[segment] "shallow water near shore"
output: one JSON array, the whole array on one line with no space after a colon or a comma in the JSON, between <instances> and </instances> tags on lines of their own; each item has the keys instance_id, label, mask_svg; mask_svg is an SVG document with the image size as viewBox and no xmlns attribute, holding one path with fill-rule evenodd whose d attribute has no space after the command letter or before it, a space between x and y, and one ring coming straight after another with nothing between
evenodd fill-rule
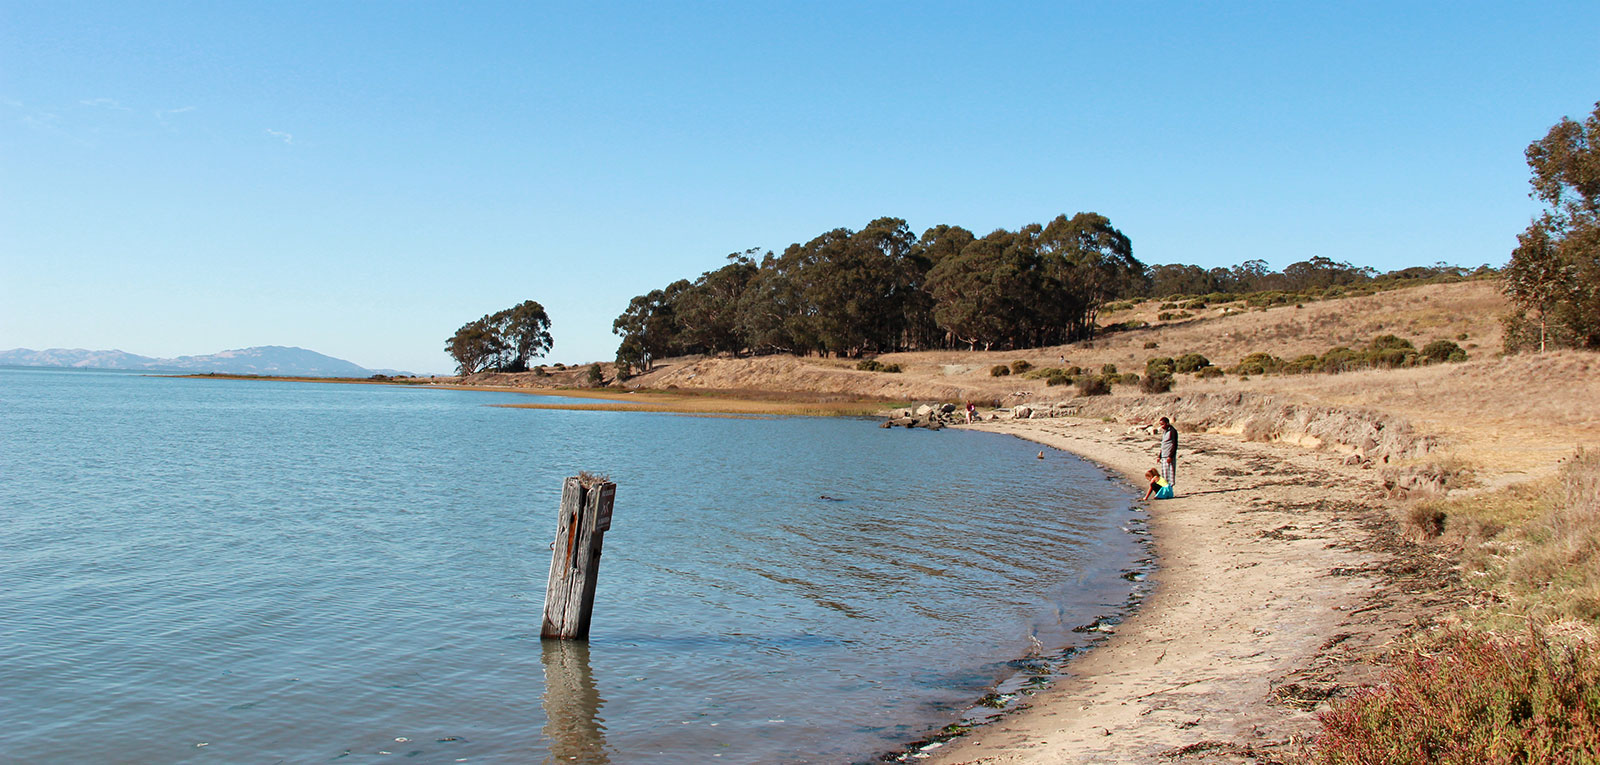
<instances>
[{"instance_id":1,"label":"shallow water near shore","mask_svg":"<svg viewBox=\"0 0 1600 765\"><path fill-rule=\"evenodd\" d=\"M1128 527L1132 494L1092 464L1003 435L878 429L875 421L840 418L742 419L496 408L538 399L524 395L382 386L166 378L107 372L0 369L0 687L0 751L8 761L225 762L373 761L396 756L416 762L852 762L894 749L949 722L1008 675L1035 637L1049 649L1072 642L1071 629L1122 607L1133 585L1120 576L1143 553ZM607 535L591 641L541 641L537 631L562 478L582 470L606 473L618 484L614 525Z\"/></svg>"}]
</instances>

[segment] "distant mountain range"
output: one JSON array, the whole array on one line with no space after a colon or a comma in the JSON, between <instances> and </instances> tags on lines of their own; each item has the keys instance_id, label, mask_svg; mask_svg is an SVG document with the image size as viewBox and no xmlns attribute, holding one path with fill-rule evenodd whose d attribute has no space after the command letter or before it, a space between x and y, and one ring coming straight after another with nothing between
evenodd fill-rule
<instances>
[{"instance_id":1,"label":"distant mountain range","mask_svg":"<svg viewBox=\"0 0 1600 765\"><path fill-rule=\"evenodd\" d=\"M313 377L368 377L378 374L394 376L411 374L403 371L384 369L368 369L347 361L297 347L262 346L220 352L215 354L172 358L154 358L127 353L119 350L97 351L78 349L51 349L45 350L17 349L0 352L0 365L39 367L164 371L172 372L242 374Z\"/></svg>"}]
</instances>

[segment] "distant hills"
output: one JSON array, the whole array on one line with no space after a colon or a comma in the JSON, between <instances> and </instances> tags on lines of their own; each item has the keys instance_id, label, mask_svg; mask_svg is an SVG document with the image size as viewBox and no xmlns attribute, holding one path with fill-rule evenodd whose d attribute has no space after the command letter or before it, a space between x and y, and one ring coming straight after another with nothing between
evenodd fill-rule
<instances>
[{"instance_id":1,"label":"distant hills","mask_svg":"<svg viewBox=\"0 0 1600 765\"><path fill-rule=\"evenodd\" d=\"M158 371L192 373L211 373L314 377L368 377L379 374L394 376L411 374L400 370L368 369L347 361L298 347L262 346L220 352L215 354L166 358L152 358L117 350L49 349L45 350L17 349L0 352L0 365L39 367Z\"/></svg>"}]
</instances>

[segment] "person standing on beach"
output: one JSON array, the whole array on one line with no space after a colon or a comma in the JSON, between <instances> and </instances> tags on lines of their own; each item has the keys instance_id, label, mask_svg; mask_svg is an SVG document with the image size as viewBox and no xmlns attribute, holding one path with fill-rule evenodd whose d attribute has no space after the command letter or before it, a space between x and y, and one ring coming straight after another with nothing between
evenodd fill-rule
<instances>
[{"instance_id":1,"label":"person standing on beach","mask_svg":"<svg viewBox=\"0 0 1600 765\"><path fill-rule=\"evenodd\" d=\"M1161 475L1169 487L1175 490L1176 476L1176 458L1178 446L1178 435L1169 418L1164 416L1159 421L1162 431L1162 438L1159 455L1159 463Z\"/></svg>"}]
</instances>

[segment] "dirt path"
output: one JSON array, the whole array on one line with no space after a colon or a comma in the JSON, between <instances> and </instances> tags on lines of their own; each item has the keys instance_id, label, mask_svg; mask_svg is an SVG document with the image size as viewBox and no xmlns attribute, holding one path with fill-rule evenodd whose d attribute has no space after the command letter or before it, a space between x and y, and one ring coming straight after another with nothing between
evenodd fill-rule
<instances>
[{"instance_id":1,"label":"dirt path","mask_svg":"<svg viewBox=\"0 0 1600 765\"><path fill-rule=\"evenodd\" d=\"M1110 640L1070 666L1071 675L1032 699L1030 707L926 752L934 763L1047 763L1211 761L1272 762L1289 756L1314 729L1316 705L1342 686L1371 681L1375 671L1364 659L1450 600L1435 584L1449 577L1416 562L1414 555L1396 557L1392 526L1375 498L1378 482L1372 472L1342 466L1331 456L1203 434L1184 434L1178 473L1178 499L1152 503L1150 527L1159 560L1156 588L1137 614L1122 623ZM1137 479L1154 463L1158 438L1093 420L1056 419L982 424L979 428L1012 434L1082 455Z\"/></svg>"}]
</instances>

